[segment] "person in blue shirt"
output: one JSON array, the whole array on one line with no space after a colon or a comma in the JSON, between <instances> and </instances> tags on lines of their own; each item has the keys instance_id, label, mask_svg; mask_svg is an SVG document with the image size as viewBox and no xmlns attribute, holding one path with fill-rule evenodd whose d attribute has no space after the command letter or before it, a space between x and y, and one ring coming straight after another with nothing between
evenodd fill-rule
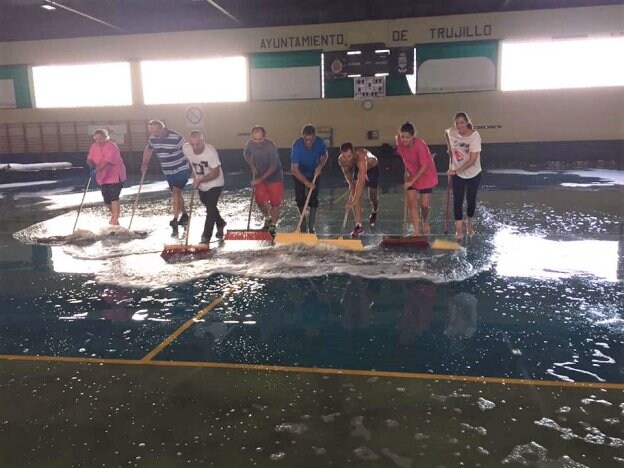
<instances>
[{"instance_id":1,"label":"person in blue shirt","mask_svg":"<svg viewBox=\"0 0 624 468\"><path fill-rule=\"evenodd\" d=\"M322 139L317 136L315 128L312 125L308 124L302 128L302 136L295 141L292 146L291 161L291 170L294 178L295 196L296 203L300 213L302 213L307 195L306 188L312 192L309 204L310 208L307 223L305 217L301 227L301 232L315 233L314 227L318 203L319 180L321 172L328 159L328 155L326 147Z\"/></svg>"}]
</instances>

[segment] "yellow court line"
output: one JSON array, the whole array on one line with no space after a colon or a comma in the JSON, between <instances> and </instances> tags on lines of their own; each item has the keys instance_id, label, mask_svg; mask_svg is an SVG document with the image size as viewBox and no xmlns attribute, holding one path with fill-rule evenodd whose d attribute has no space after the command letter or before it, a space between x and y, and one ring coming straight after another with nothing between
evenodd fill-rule
<instances>
[{"instance_id":1,"label":"yellow court line","mask_svg":"<svg viewBox=\"0 0 624 468\"><path fill-rule=\"evenodd\" d=\"M226 296L234 289L231 287L223 293L217 298L201 310L194 316L188 320L164 340L141 359L142 362L149 362L166 347L174 341L179 336L205 315L221 303Z\"/></svg>"},{"instance_id":2,"label":"yellow court line","mask_svg":"<svg viewBox=\"0 0 624 468\"><path fill-rule=\"evenodd\" d=\"M217 298L201 310L194 316L188 320L168 337L140 360L143 362L149 362L165 348L195 323L222 302L224 298L232 292L237 287L234 285L230 285L222 294L221 296ZM246 279L248 275L246 274L240 278Z\"/></svg>"},{"instance_id":3,"label":"yellow court line","mask_svg":"<svg viewBox=\"0 0 624 468\"><path fill-rule=\"evenodd\" d=\"M94 364L103 364L139 366L178 367L211 368L275 372L284 372L371 377L404 378L418 380L429 380L473 383L565 388L580 388L624 390L624 383L576 382L556 381L476 376L467 376L440 374L418 373L387 371L347 369L319 368L225 363L185 361L158 361L141 359L137 360L73 357L20 355L0 355L0 361L25 361Z\"/></svg>"}]
</instances>

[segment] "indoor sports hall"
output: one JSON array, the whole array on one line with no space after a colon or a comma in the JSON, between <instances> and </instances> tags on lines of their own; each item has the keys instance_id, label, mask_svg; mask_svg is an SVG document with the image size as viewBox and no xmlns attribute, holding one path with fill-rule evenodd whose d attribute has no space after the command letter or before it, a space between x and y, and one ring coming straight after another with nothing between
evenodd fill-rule
<instances>
[{"instance_id":1,"label":"indoor sports hall","mask_svg":"<svg viewBox=\"0 0 624 468\"><path fill-rule=\"evenodd\" d=\"M614 1L504 1L464 2L221 0L0 1L0 467L216 466L369 467L624 467L624 66L624 6ZM283 190L279 215L264 212L260 157L245 148L273 141ZM102 177L106 164L91 155L105 147L115 149L124 168L117 200ZM189 169L179 189L185 205L179 210L169 157L176 154ZM309 125L319 156L309 175L297 145L306 145ZM218 173L218 221L202 184ZM195 163L192 156L214 149L219 165ZM412 170L411 148L419 144L421 174ZM427 166L435 186L418 186ZM476 187L476 208L470 209L470 187Z\"/></svg>"}]
</instances>

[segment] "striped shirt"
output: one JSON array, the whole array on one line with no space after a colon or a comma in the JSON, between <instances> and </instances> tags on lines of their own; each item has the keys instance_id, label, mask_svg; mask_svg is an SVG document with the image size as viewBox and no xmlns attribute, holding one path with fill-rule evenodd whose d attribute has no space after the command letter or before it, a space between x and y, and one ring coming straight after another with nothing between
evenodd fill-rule
<instances>
[{"instance_id":1,"label":"striped shirt","mask_svg":"<svg viewBox=\"0 0 624 468\"><path fill-rule=\"evenodd\" d=\"M150 136L147 147L152 149L159 159L162 171L165 176L173 175L185 171L190 171L189 163L182 150L185 140L183 136L172 130L165 128L163 137L156 137Z\"/></svg>"}]
</instances>

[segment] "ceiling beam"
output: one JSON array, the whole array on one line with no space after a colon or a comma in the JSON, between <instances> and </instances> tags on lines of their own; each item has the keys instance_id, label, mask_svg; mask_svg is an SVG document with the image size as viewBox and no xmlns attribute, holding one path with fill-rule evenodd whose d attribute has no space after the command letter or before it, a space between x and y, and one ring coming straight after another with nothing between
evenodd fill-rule
<instances>
[{"instance_id":1,"label":"ceiling beam","mask_svg":"<svg viewBox=\"0 0 624 468\"><path fill-rule=\"evenodd\" d=\"M213 0L206 0L208 3L232 20L237 23L241 25L242 25L242 22L222 7L219 5Z\"/></svg>"},{"instance_id":2,"label":"ceiling beam","mask_svg":"<svg viewBox=\"0 0 624 468\"><path fill-rule=\"evenodd\" d=\"M53 6L67 11L85 18L103 25L108 27L119 31L123 31L123 29L119 27L105 21L101 20L97 18L59 3L53 0L43 0L45 3Z\"/></svg>"}]
</instances>

